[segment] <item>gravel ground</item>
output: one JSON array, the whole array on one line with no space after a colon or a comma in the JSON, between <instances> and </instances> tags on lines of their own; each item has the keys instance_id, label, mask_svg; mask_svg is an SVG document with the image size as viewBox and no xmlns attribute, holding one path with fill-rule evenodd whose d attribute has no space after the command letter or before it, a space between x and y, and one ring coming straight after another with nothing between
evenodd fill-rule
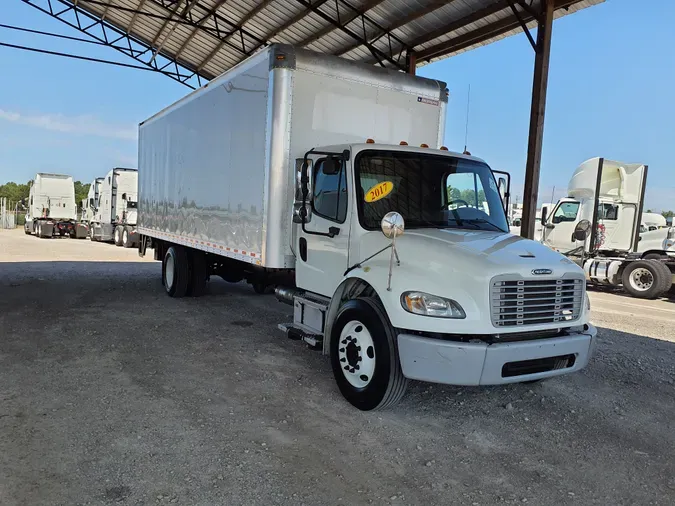
<instances>
[{"instance_id":1,"label":"gravel ground","mask_svg":"<svg viewBox=\"0 0 675 506\"><path fill-rule=\"evenodd\" d=\"M344 402L334 384L328 359L281 335L276 324L290 320L290 307L277 303L273 296L258 296L247 285L213 281L206 298L173 300L162 294L159 263L139 259L134 251L86 241L44 240L0 230L0 505L155 504L213 505L434 504L638 505L675 504L675 304L668 301L643 302L608 293L592 293L594 323L600 328L598 353L585 372L536 384L491 388L464 388L414 383L402 403L390 411L363 414Z\"/></svg>"}]
</instances>

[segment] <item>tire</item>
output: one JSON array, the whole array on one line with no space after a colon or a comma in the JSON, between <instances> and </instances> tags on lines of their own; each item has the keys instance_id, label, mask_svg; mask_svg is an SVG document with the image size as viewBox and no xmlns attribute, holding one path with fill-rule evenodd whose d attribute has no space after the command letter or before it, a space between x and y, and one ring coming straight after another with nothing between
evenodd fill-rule
<instances>
[{"instance_id":1,"label":"tire","mask_svg":"<svg viewBox=\"0 0 675 506\"><path fill-rule=\"evenodd\" d=\"M647 299L655 299L661 295L666 282L664 279L665 274L659 263L653 260L638 260L630 263L624 270L622 274L622 283L625 291L629 293L632 297Z\"/></svg>"},{"instance_id":2,"label":"tire","mask_svg":"<svg viewBox=\"0 0 675 506\"><path fill-rule=\"evenodd\" d=\"M331 331L330 356L335 380L343 396L355 407L364 411L382 409L396 405L404 395L408 381L403 375L400 364L395 332L378 300L371 298L361 298L346 302L339 310Z\"/></svg>"},{"instance_id":3,"label":"tire","mask_svg":"<svg viewBox=\"0 0 675 506\"><path fill-rule=\"evenodd\" d=\"M24 233L27 235L31 235L31 233L29 229L28 223L27 222L24 226Z\"/></svg>"},{"instance_id":4,"label":"tire","mask_svg":"<svg viewBox=\"0 0 675 506\"><path fill-rule=\"evenodd\" d=\"M92 242L96 241L94 234L94 225L90 224L89 227L89 237Z\"/></svg>"},{"instance_id":5,"label":"tire","mask_svg":"<svg viewBox=\"0 0 675 506\"><path fill-rule=\"evenodd\" d=\"M170 246L167 251L163 263L163 269L164 287L167 293L170 297L179 298L184 297L187 293L188 284L190 279L189 259L184 247L178 246Z\"/></svg>"},{"instance_id":6,"label":"tire","mask_svg":"<svg viewBox=\"0 0 675 506\"><path fill-rule=\"evenodd\" d=\"M114 232L114 244L117 246L122 246L122 232L123 228L120 226L116 226Z\"/></svg>"},{"instance_id":7,"label":"tire","mask_svg":"<svg viewBox=\"0 0 675 506\"><path fill-rule=\"evenodd\" d=\"M657 265L660 267L663 272L663 281L661 291L661 295L662 295L670 291L673 283L672 282L673 276L669 268L666 264L661 261L657 261Z\"/></svg>"},{"instance_id":8,"label":"tire","mask_svg":"<svg viewBox=\"0 0 675 506\"><path fill-rule=\"evenodd\" d=\"M122 231L122 235L121 242L123 247L126 248L132 248L134 244L132 240L130 238L131 233L128 227L124 227Z\"/></svg>"},{"instance_id":9,"label":"tire","mask_svg":"<svg viewBox=\"0 0 675 506\"><path fill-rule=\"evenodd\" d=\"M202 296L206 291L207 286L208 272L205 254L198 250L191 250L188 255L190 262L190 277L187 290L187 295L194 297Z\"/></svg>"}]
</instances>

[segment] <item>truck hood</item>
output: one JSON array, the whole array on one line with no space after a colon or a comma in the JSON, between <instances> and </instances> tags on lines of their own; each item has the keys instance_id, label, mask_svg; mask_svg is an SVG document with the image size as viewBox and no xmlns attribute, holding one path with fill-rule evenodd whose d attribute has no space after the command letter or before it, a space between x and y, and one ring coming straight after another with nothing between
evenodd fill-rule
<instances>
[{"instance_id":1,"label":"truck hood","mask_svg":"<svg viewBox=\"0 0 675 506\"><path fill-rule=\"evenodd\" d=\"M393 326L400 328L412 328L433 332L484 334L496 332L492 323L490 289L494 278L513 280L556 280L570 277L584 279L584 271L572 261L540 243L507 233L477 230L429 229L407 229L403 235L396 239L396 251L401 263L393 262L391 273L391 285L388 289L391 256L388 250L363 263L361 268L351 271L351 275L365 278L372 286L381 287L378 293L388 310ZM454 300L460 304L466 313L466 318L451 321L414 315L401 310L400 295L408 291L420 291ZM390 242L379 232L372 231L364 235L361 250L365 258ZM534 331L552 327L553 323L528 326L528 330ZM500 330L504 332L516 332L518 328Z\"/></svg>"},{"instance_id":2,"label":"truck hood","mask_svg":"<svg viewBox=\"0 0 675 506\"><path fill-rule=\"evenodd\" d=\"M568 271L571 261L541 243L537 242L504 232L495 232L479 230L441 229L413 229L408 231L396 241L399 250L403 249L414 248L418 251L425 251L443 254L457 254L481 264L502 268L502 274L504 268L522 267L527 266L531 268L554 268L559 265L564 265Z\"/></svg>"}]
</instances>

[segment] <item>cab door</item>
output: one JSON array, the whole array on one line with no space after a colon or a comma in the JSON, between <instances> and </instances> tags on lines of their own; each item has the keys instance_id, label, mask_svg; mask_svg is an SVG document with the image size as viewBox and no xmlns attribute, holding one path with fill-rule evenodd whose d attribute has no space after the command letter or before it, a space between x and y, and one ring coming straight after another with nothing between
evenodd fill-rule
<instances>
[{"instance_id":1,"label":"cab door","mask_svg":"<svg viewBox=\"0 0 675 506\"><path fill-rule=\"evenodd\" d=\"M315 157L310 172L311 183L308 196L307 217L305 224L296 223L295 245L296 261L296 283L300 288L326 296L330 298L341 281L348 266L348 257L350 226L349 218L351 205L349 201L351 181L349 177L348 164L341 159L326 157Z\"/></svg>"},{"instance_id":2,"label":"cab door","mask_svg":"<svg viewBox=\"0 0 675 506\"><path fill-rule=\"evenodd\" d=\"M563 253L570 251L578 246L573 236L574 229L579 220L578 216L581 202L572 200L560 201L546 221L543 226L543 242L548 246Z\"/></svg>"}]
</instances>

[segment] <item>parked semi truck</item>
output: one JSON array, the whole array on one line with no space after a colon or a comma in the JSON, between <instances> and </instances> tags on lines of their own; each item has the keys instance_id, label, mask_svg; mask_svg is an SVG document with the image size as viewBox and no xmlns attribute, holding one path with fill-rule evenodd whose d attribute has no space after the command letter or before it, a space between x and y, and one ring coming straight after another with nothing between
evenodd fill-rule
<instances>
[{"instance_id":1,"label":"parked semi truck","mask_svg":"<svg viewBox=\"0 0 675 506\"><path fill-rule=\"evenodd\" d=\"M540 243L509 235L505 211L507 181L480 159L450 152L441 146L448 92L444 83L275 44L139 125L139 255L154 247L154 259L162 261L162 280L168 296L202 295L209 276L216 275L233 282L246 279L262 291L266 285L276 285L276 298L293 306L293 321L279 324L290 338L301 339L330 357L336 382L345 398L359 409L368 410L394 405L404 393L408 379L460 385L489 385L538 380L579 370L588 364L597 332L590 324L583 269Z\"/></svg>"},{"instance_id":2,"label":"parked semi truck","mask_svg":"<svg viewBox=\"0 0 675 506\"><path fill-rule=\"evenodd\" d=\"M26 218L24 228L25 234L33 234L41 238L47 238L67 236L74 238L86 238L86 230L77 220L74 185L72 177L67 175L43 173L37 173L30 187Z\"/></svg>"},{"instance_id":3,"label":"parked semi truck","mask_svg":"<svg viewBox=\"0 0 675 506\"><path fill-rule=\"evenodd\" d=\"M90 237L92 241L114 242L115 245L130 248L138 245L138 235L136 230L137 214L138 169L126 168L114 168L104 177L100 185L99 193L93 220L90 227Z\"/></svg>"},{"instance_id":4,"label":"parked semi truck","mask_svg":"<svg viewBox=\"0 0 675 506\"><path fill-rule=\"evenodd\" d=\"M87 228L87 234L90 235L90 226L91 222L94 218L100 190L100 188L104 178L95 178L90 185L87 197L81 201L80 210L80 222L84 224Z\"/></svg>"},{"instance_id":5,"label":"parked semi truck","mask_svg":"<svg viewBox=\"0 0 675 506\"><path fill-rule=\"evenodd\" d=\"M575 171L568 185L568 197L558 200L550 214L546 212L542 215L543 243L573 259L584 268L588 281L598 285L622 286L628 293L638 298L655 298L670 290L675 272L675 228L646 229L642 223L644 200L648 166L638 163L632 164L595 157L582 163ZM590 230L586 239L582 240L574 233L580 229Z\"/></svg>"}]
</instances>

